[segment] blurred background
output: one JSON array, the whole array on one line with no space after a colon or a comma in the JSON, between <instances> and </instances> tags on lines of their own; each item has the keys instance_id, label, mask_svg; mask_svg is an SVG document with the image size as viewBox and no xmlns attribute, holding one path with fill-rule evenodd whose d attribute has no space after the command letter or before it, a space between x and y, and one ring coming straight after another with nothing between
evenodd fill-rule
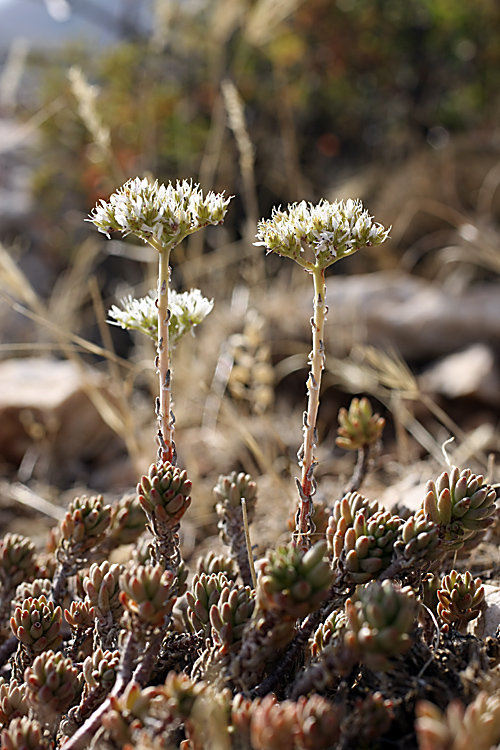
<instances>
[{"instance_id":1,"label":"blurred background","mask_svg":"<svg viewBox=\"0 0 500 750\"><path fill-rule=\"evenodd\" d=\"M282 533L295 502L296 451L301 441L313 285L300 268L253 245L258 219L291 202L360 198L377 221L392 227L390 242L336 264L328 273L326 368L319 420L318 478L323 499L334 502L351 472L355 456L336 448L337 412L355 395L367 394L387 422L383 448L365 493L404 500L446 462L441 443L455 436L448 449L452 462L495 476L500 402L500 250L497 230L500 212L500 5L494 0L113 0L0 0L0 499L3 523L20 531L27 519L55 517L76 492L118 494L133 486L155 457L153 344L107 324L107 309L129 293L139 297L155 286L156 258L150 247L117 237L108 240L84 221L95 204L132 176L150 176L164 182L187 178L234 197L224 225L194 235L172 254L172 284L179 292L197 285L216 304L209 318L175 352L173 381L179 460L194 481L193 504L187 517L184 544L190 547L215 530L211 489L219 473L245 469L257 478L264 515L260 532L264 541Z\"/></svg>"}]
</instances>

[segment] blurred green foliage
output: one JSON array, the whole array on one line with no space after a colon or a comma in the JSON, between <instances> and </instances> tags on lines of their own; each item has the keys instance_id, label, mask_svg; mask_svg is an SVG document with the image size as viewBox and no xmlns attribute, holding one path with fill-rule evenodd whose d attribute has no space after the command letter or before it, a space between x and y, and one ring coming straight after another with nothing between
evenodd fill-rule
<instances>
[{"instance_id":1,"label":"blurred green foliage","mask_svg":"<svg viewBox=\"0 0 500 750\"><path fill-rule=\"evenodd\" d=\"M151 173L161 181L187 177L202 178L204 188L242 194L236 139L224 123L224 108L220 91L223 78L230 77L242 97L249 136L255 151L255 187L263 215L275 204L325 195L338 175L368 163L396 163L425 143L435 147L451 133L479 129L491 132L497 127L500 87L500 4L495 0L290 0L278 4L269 0L207 0L193 4L158 1L152 36L122 43L97 55L75 47L56 58L33 61L43 71L42 104L61 97L62 107L43 124L36 191L43 222L65 223L66 240L50 239L53 247L67 245L68 230L76 237L89 231L75 220L74 211L86 214L100 197L107 197L125 178ZM79 64L91 83L99 85L98 113L111 135L111 148L107 159L97 152L80 116L66 76L69 65ZM226 221L234 237L242 230L244 209L242 205Z\"/></svg>"}]
</instances>

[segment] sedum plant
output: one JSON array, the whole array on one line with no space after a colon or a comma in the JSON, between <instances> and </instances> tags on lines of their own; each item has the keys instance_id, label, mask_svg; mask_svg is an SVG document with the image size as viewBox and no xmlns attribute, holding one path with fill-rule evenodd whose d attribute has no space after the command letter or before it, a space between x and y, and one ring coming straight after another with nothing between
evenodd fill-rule
<instances>
[{"instance_id":1,"label":"sedum plant","mask_svg":"<svg viewBox=\"0 0 500 750\"><path fill-rule=\"evenodd\" d=\"M118 231L125 235L132 234L150 245L158 251L159 265L157 293L155 303L157 314L154 318L157 328L157 357L156 362L159 379L159 400L157 404L159 451L159 463L175 463L175 446L173 440L174 420L171 411L171 381L169 331L169 319L171 315L169 304L170 256L173 249L186 237L204 227L222 223L231 199L211 192L204 196L199 185L186 180L166 185L144 179L136 178L127 182L111 196L108 202L102 200L94 209L89 219L98 229L109 237L111 231ZM136 327L145 320L144 330L149 336L154 323L151 314L151 304L144 302L127 304L124 312L130 321L130 312L135 316ZM198 303L198 319L201 309L208 311L208 304L192 296L183 308L177 298L179 326L188 322L190 311L194 314L194 308Z\"/></svg>"},{"instance_id":2,"label":"sedum plant","mask_svg":"<svg viewBox=\"0 0 500 750\"><path fill-rule=\"evenodd\" d=\"M430 519L439 526L439 532L448 550L458 550L462 548L466 540L471 537L477 532L486 530L493 522L496 496L495 490L485 482L483 476L477 476L469 469L461 470L454 466L449 472L443 472L435 483L431 480L427 483L423 509Z\"/></svg>"},{"instance_id":3,"label":"sedum plant","mask_svg":"<svg viewBox=\"0 0 500 750\"><path fill-rule=\"evenodd\" d=\"M416 709L417 718L415 724L418 741L419 750L469 750L472 746L476 750L490 750L498 746L500 742L500 698L496 696L489 696L485 691L481 691L474 700L466 708L460 700L451 701L444 713L431 702L423 700L418 703Z\"/></svg>"},{"instance_id":4,"label":"sedum plant","mask_svg":"<svg viewBox=\"0 0 500 750\"><path fill-rule=\"evenodd\" d=\"M453 569L450 574L443 577L440 587L437 592L438 601L437 612L440 619L444 623L446 628L450 625L454 626L460 633L465 634L469 623L480 615L481 610L480 606L484 598L484 589L480 578L473 579L469 570L462 574Z\"/></svg>"},{"instance_id":5,"label":"sedum plant","mask_svg":"<svg viewBox=\"0 0 500 750\"><path fill-rule=\"evenodd\" d=\"M110 315L116 324L142 331L157 341L159 456L139 481L135 492L108 506L101 495L74 499L43 555L24 536L7 535L0 547L0 717L2 747L14 750L129 750L347 750L420 742L425 750L464 750L472 744L470 736L498 745L495 716L499 694L497 676L482 680L481 667L500 663L498 640L462 634L483 605L483 586L468 573L446 570L446 553L461 548L464 555L495 516L495 490L468 469L453 469L429 484L422 509L402 517L356 492L367 470L370 450L380 440L384 424L367 399L354 399L339 415L339 446L358 451L357 467L341 500L324 495L313 507L317 415L325 348L325 269L364 246L382 244L388 232L369 217L359 201L292 205L259 224L257 240L270 251L290 257L314 277L313 341L300 463L299 500L292 538L263 554L252 548L248 526L256 512L256 483L243 471L220 476L214 489L221 541L229 547L229 556L211 548L198 562L191 578L181 553L181 525L194 491L188 472L176 466L170 391L170 355L174 344L212 308L197 289L179 296L169 290L169 253L188 233L223 220L229 200L209 192L204 198L198 186L186 181L164 186L136 178L94 210L91 219L102 232L132 233L158 250L159 278L156 294L112 308ZM475 698L480 678L491 695ZM454 710L452 691L459 692L464 706ZM438 701L440 709L425 708L422 697ZM311 547L311 531L320 540Z\"/></svg>"},{"instance_id":6,"label":"sedum plant","mask_svg":"<svg viewBox=\"0 0 500 750\"><path fill-rule=\"evenodd\" d=\"M339 426L337 433L336 444L344 450L357 450L357 459L353 474L346 488L346 492L356 491L361 486L367 473L372 450L380 443L386 420L378 414L374 414L371 404L367 397L360 398L353 398L348 410L341 408L338 415Z\"/></svg>"},{"instance_id":7,"label":"sedum plant","mask_svg":"<svg viewBox=\"0 0 500 750\"><path fill-rule=\"evenodd\" d=\"M248 524L253 520L257 498L257 487L255 482L251 480L250 474L232 472L228 475L221 475L213 491L216 501L216 511L219 517L218 525L220 532L221 539L224 543L229 545L231 557L236 561L241 576L245 585L251 585L253 560L249 560L245 543L245 525L242 505L245 506Z\"/></svg>"},{"instance_id":8,"label":"sedum plant","mask_svg":"<svg viewBox=\"0 0 500 750\"><path fill-rule=\"evenodd\" d=\"M359 655L367 667L376 670L385 670L390 668L390 658L404 653L410 648L412 640L411 633L415 623L418 607L414 592L409 587L399 590L387 579L381 584L374 582L359 590L359 597L358 601L348 600L346 604L346 613L348 624L344 638L347 646Z\"/></svg>"},{"instance_id":9,"label":"sedum plant","mask_svg":"<svg viewBox=\"0 0 500 750\"><path fill-rule=\"evenodd\" d=\"M259 221L256 244L265 247L267 252L291 258L312 276L314 286L312 327L312 349L309 360L310 370L307 381L308 403L303 419L303 442L298 454L301 479L297 481L299 500L294 537L299 545L305 549L310 546L311 520L316 483L314 472L317 462L315 451L318 440L317 423L322 375L325 358L325 323L327 314L325 272L327 268L343 258L351 255L361 248L381 244L387 239L389 230L374 222L359 200L351 200L331 203L323 199L316 205L303 201L288 206L287 210L273 209L271 219Z\"/></svg>"}]
</instances>

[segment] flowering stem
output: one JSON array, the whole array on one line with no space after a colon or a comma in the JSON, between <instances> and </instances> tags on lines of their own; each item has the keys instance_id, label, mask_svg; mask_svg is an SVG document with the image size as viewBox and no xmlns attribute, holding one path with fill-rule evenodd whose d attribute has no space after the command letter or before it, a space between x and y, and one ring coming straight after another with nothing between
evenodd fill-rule
<instances>
[{"instance_id":1,"label":"flowering stem","mask_svg":"<svg viewBox=\"0 0 500 750\"><path fill-rule=\"evenodd\" d=\"M305 550L310 547L310 542L312 507L312 496L314 495L316 483L313 474L317 462L314 453L317 443L317 418L322 374L325 359L324 348L324 329L327 309L325 303L326 290L323 265L314 265L309 272L313 275L314 287L314 315L311 321L313 347L309 363L311 367L307 381L308 401L308 409L304 414L303 437L303 443L299 452L299 465L302 469L301 483L297 483L300 497L295 529L294 538L300 547Z\"/></svg>"},{"instance_id":2,"label":"flowering stem","mask_svg":"<svg viewBox=\"0 0 500 750\"><path fill-rule=\"evenodd\" d=\"M159 246L159 263L158 286L158 337L156 365L159 378L159 399L157 403L158 433L159 446L158 457L160 463L169 462L175 464L175 446L173 440L173 420L171 414L171 378L169 352L168 325L169 320L168 297L170 274L169 262L171 246L165 247Z\"/></svg>"}]
</instances>

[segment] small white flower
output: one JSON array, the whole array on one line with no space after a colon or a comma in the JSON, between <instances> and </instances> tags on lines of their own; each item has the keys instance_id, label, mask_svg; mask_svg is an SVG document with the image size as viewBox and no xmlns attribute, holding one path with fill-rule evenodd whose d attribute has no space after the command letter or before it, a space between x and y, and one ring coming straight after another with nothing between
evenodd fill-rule
<instances>
[{"instance_id":1,"label":"small white flower","mask_svg":"<svg viewBox=\"0 0 500 750\"><path fill-rule=\"evenodd\" d=\"M231 197L225 198L223 193L216 194L211 191L204 197L199 185L186 180L176 182L175 187L170 183L166 186L157 182L152 183L138 177L127 182L109 197L109 203L102 200L93 210L87 221L93 222L99 230L108 236L111 231L122 231L125 235L133 234L146 242L166 248L175 246L187 235L207 225L221 223L225 216Z\"/></svg>"},{"instance_id":2,"label":"small white flower","mask_svg":"<svg viewBox=\"0 0 500 750\"><path fill-rule=\"evenodd\" d=\"M316 264L324 268L341 258L352 253L365 246L381 244L387 238L389 231L379 224L373 223L372 218L364 209L361 201L349 199L345 202L341 201L332 203L322 199L317 205L308 204L304 201L289 205L286 211L273 209L271 219L259 221L256 245L265 247L269 251L298 260L308 245L314 253Z\"/></svg>"},{"instance_id":3,"label":"small white flower","mask_svg":"<svg viewBox=\"0 0 500 750\"><path fill-rule=\"evenodd\" d=\"M213 308L213 301L203 296L200 290L196 288L182 293L178 293L171 289L169 296L169 308L170 312L169 325L169 345L172 349L184 334L200 324ZM111 307L108 314L113 319L108 322L128 330L138 330L144 333L156 342L158 335L158 310L156 304L157 293L150 291L148 296L143 298L134 298L129 295L121 301L121 308L115 305Z\"/></svg>"}]
</instances>

